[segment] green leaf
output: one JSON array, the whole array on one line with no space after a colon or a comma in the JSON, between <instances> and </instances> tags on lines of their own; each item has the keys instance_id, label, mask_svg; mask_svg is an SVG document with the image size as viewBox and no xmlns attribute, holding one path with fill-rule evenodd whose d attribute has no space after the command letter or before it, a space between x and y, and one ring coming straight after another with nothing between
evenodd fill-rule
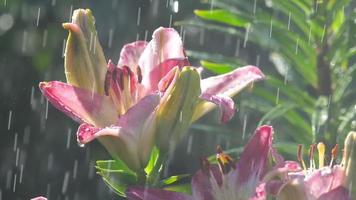
<instances>
[{"instance_id":1,"label":"green leaf","mask_svg":"<svg viewBox=\"0 0 356 200\"><path fill-rule=\"evenodd\" d=\"M160 185L163 186L170 185L179 181L182 180L182 179L190 176L190 174L180 174L182 175L177 175L171 176L160 181Z\"/></svg>"},{"instance_id":2,"label":"green leaf","mask_svg":"<svg viewBox=\"0 0 356 200\"><path fill-rule=\"evenodd\" d=\"M195 10L194 13L198 16L204 19L218 22L223 23L234 26L239 27L246 27L247 25L250 21L251 20L241 15L237 15L235 12L234 14L225 10L221 9L217 9L215 10Z\"/></svg>"},{"instance_id":3,"label":"green leaf","mask_svg":"<svg viewBox=\"0 0 356 200\"><path fill-rule=\"evenodd\" d=\"M115 192L119 195L121 196L125 196L125 191L128 186L133 185L138 181L136 173L135 173L129 169L128 168L122 161L118 160L100 160L96 162L96 168L98 171L97 173L101 176L106 184Z\"/></svg>"},{"instance_id":4,"label":"green leaf","mask_svg":"<svg viewBox=\"0 0 356 200\"><path fill-rule=\"evenodd\" d=\"M201 65L205 68L213 72L214 73L219 74L223 74L229 72L233 70L233 66L232 68L231 65L223 63L217 63L204 60L200 61Z\"/></svg>"},{"instance_id":5,"label":"green leaf","mask_svg":"<svg viewBox=\"0 0 356 200\"><path fill-rule=\"evenodd\" d=\"M272 120L280 117L284 115L285 115L286 112L292 109L296 108L296 105L292 103L286 103L284 104L280 104L275 107L265 114L261 119L258 126L260 126Z\"/></svg>"},{"instance_id":6,"label":"green leaf","mask_svg":"<svg viewBox=\"0 0 356 200\"><path fill-rule=\"evenodd\" d=\"M159 157L159 153L160 153L158 148L155 145L151 153L150 159L146 167L145 166L145 171L147 175L150 175L154 169L157 164L158 159Z\"/></svg>"}]
</instances>

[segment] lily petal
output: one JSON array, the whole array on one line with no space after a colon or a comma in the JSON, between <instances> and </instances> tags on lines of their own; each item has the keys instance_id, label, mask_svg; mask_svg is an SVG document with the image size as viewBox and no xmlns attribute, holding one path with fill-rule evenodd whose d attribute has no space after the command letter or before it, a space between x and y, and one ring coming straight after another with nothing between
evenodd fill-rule
<instances>
[{"instance_id":1,"label":"lily petal","mask_svg":"<svg viewBox=\"0 0 356 200\"><path fill-rule=\"evenodd\" d=\"M305 179L305 184L309 194L316 199L320 197L321 195L342 185L345 178L344 175L344 169L340 166L335 165L332 169L328 167L325 167L321 169L315 171L309 176Z\"/></svg>"},{"instance_id":2,"label":"lily petal","mask_svg":"<svg viewBox=\"0 0 356 200\"><path fill-rule=\"evenodd\" d=\"M142 78L142 83L146 86L148 91L153 91L157 90L157 86L160 79L164 76L174 67L178 65L182 67L189 64L184 53L182 41L178 33L172 28L164 28L160 27L153 32L152 40L148 44L141 56L139 60L139 66L141 67L143 79Z\"/></svg>"},{"instance_id":3,"label":"lily petal","mask_svg":"<svg viewBox=\"0 0 356 200\"><path fill-rule=\"evenodd\" d=\"M103 127L108 126L115 123L117 119L117 115L113 104L109 97L103 96L87 90L83 89L64 83L56 81L49 82L40 82L39 87L44 96L52 103L52 105L63 112L74 120L80 123L84 122L92 124L99 127Z\"/></svg>"},{"instance_id":4,"label":"lily petal","mask_svg":"<svg viewBox=\"0 0 356 200\"><path fill-rule=\"evenodd\" d=\"M233 171L238 173L237 178L238 185L240 190L244 189L247 194L251 189L253 193L260 179L261 180L265 170L269 153L271 148L272 142L273 131L273 127L265 125L258 128L253 136L249 141L245 147L243 152L237 165L237 170Z\"/></svg>"},{"instance_id":5,"label":"lily petal","mask_svg":"<svg viewBox=\"0 0 356 200\"><path fill-rule=\"evenodd\" d=\"M102 49L98 39L95 27L95 20L90 10L78 9L74 11L71 23L64 23L63 27L69 31L69 35L67 41L65 53L65 72L68 83L75 86L94 91L102 95L104 94L104 82L106 70L106 60Z\"/></svg>"},{"instance_id":6,"label":"lily petal","mask_svg":"<svg viewBox=\"0 0 356 200\"><path fill-rule=\"evenodd\" d=\"M195 173L192 179L191 183L192 187L192 191L194 199L203 200L214 200L213 187L212 183L213 184L217 184L219 186L223 185L222 184L222 175L218 166L214 165L210 166L206 169L201 169Z\"/></svg>"},{"instance_id":7,"label":"lily petal","mask_svg":"<svg viewBox=\"0 0 356 200\"><path fill-rule=\"evenodd\" d=\"M200 98L213 103L219 106L220 114L220 122L225 123L231 120L235 113L235 107L234 102L230 97L213 95L208 93L203 93L200 97Z\"/></svg>"},{"instance_id":8,"label":"lily petal","mask_svg":"<svg viewBox=\"0 0 356 200\"><path fill-rule=\"evenodd\" d=\"M152 122L151 115L153 115L153 111L159 103L159 95L157 94L147 96L141 100L134 106L129 109L125 114L121 116L116 126L112 126L104 128L98 128L88 124L83 124L78 128L77 135L77 141L81 144L85 144L97 138L114 158L118 158L124 161L128 166L134 170L137 170L146 165L148 161L151 150L153 146L154 134L149 128ZM144 139L145 139L144 143L140 143L141 134L145 134ZM147 151L147 153L141 151Z\"/></svg>"},{"instance_id":9,"label":"lily petal","mask_svg":"<svg viewBox=\"0 0 356 200\"><path fill-rule=\"evenodd\" d=\"M264 76L260 69L254 66L247 66L238 68L233 71L232 72L216 76L204 79L201 81L202 95L203 99L206 99L203 97L210 97L215 96L220 97L224 97L225 101L227 101L226 99L235 95L243 89L255 81L260 80L264 78ZM198 105L195 111L192 121L196 120L215 107L215 105L210 102L202 101ZM232 109L231 103L227 103L221 104L221 101L217 101L212 103L218 103L220 109L222 109L221 113L228 111L231 115ZM231 116L227 115L226 116L222 115L222 122L225 119L231 118Z\"/></svg>"},{"instance_id":10,"label":"lily petal","mask_svg":"<svg viewBox=\"0 0 356 200\"><path fill-rule=\"evenodd\" d=\"M186 195L185 194L161 189L147 189L139 187L131 187L126 190L126 195L128 199L133 200L181 200L192 200L194 199L190 196Z\"/></svg>"},{"instance_id":11,"label":"lily petal","mask_svg":"<svg viewBox=\"0 0 356 200\"><path fill-rule=\"evenodd\" d=\"M119 68L121 66L129 66L132 71L137 72L138 63L139 59L147 45L147 42L145 41L137 41L124 45L120 53L120 56L118 64Z\"/></svg>"},{"instance_id":12,"label":"lily petal","mask_svg":"<svg viewBox=\"0 0 356 200\"><path fill-rule=\"evenodd\" d=\"M141 167L138 149L137 145L138 139L137 135L132 134L123 128L117 126L113 126L105 128L98 128L89 124L84 123L78 128L77 135L77 142L83 145L97 138L103 145L114 159L119 159L123 161L129 168L135 171L139 170Z\"/></svg>"},{"instance_id":13,"label":"lily petal","mask_svg":"<svg viewBox=\"0 0 356 200\"><path fill-rule=\"evenodd\" d=\"M345 188L342 186L340 186L320 196L318 199L319 200L351 200L351 198L349 196L349 191Z\"/></svg>"}]
</instances>

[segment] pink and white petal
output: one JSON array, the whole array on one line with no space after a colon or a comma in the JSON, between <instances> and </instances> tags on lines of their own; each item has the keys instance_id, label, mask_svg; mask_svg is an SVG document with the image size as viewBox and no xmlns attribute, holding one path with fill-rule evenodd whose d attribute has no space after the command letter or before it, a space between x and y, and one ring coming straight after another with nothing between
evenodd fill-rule
<instances>
[{"instance_id":1,"label":"pink and white petal","mask_svg":"<svg viewBox=\"0 0 356 200\"><path fill-rule=\"evenodd\" d=\"M40 197L31 198L31 200L46 200L48 199L42 196L38 196Z\"/></svg>"},{"instance_id":2,"label":"pink and white petal","mask_svg":"<svg viewBox=\"0 0 356 200\"><path fill-rule=\"evenodd\" d=\"M125 162L128 167L134 171L139 170L141 166L138 149L138 137L134 134L131 133L123 128L118 126L114 126L103 128L98 128L93 126L89 124L84 123L79 126L77 133L77 140L78 144L82 144L83 145L88 143L97 138L107 150L114 159L119 159Z\"/></svg>"},{"instance_id":3,"label":"pink and white petal","mask_svg":"<svg viewBox=\"0 0 356 200\"><path fill-rule=\"evenodd\" d=\"M205 169L201 169L196 172L192 178L191 183L192 187L192 191L194 199L201 200L214 200L214 188L219 187L222 185L222 175L218 166L216 165L211 165L213 166L209 166Z\"/></svg>"},{"instance_id":4,"label":"pink and white petal","mask_svg":"<svg viewBox=\"0 0 356 200\"><path fill-rule=\"evenodd\" d=\"M322 195L317 199L319 200L351 200L350 194L348 190L342 186L340 186Z\"/></svg>"},{"instance_id":5,"label":"pink and white petal","mask_svg":"<svg viewBox=\"0 0 356 200\"><path fill-rule=\"evenodd\" d=\"M178 33L172 28L166 28L160 27L153 32L152 40L148 44L141 56L139 60L139 66L141 67L143 79L142 78L142 83L146 86L148 91L153 91L157 90L157 86L160 79L174 67L188 64L186 57L184 53L183 44L181 39Z\"/></svg>"},{"instance_id":6,"label":"pink and white petal","mask_svg":"<svg viewBox=\"0 0 356 200\"><path fill-rule=\"evenodd\" d=\"M264 175L266 167L268 157L272 143L273 131L273 127L265 125L258 128L255 133L249 141L245 147L243 152L237 165L237 170L234 170L238 173L237 178L237 182L238 186L243 188L247 185L251 188L255 188Z\"/></svg>"},{"instance_id":7,"label":"pink and white petal","mask_svg":"<svg viewBox=\"0 0 356 200\"><path fill-rule=\"evenodd\" d=\"M256 188L256 190L254 195L251 199L250 197L249 200L265 200L267 196L266 185L266 183L260 183Z\"/></svg>"},{"instance_id":8,"label":"pink and white petal","mask_svg":"<svg viewBox=\"0 0 356 200\"><path fill-rule=\"evenodd\" d=\"M100 95L90 91L83 89L64 83L57 81L53 81L49 82L40 82L39 87L44 96L58 109L70 117L74 120L80 123L84 122L92 124L99 127L104 127L114 123L117 121L117 114L114 106L110 98L105 96Z\"/></svg>"},{"instance_id":9,"label":"pink and white petal","mask_svg":"<svg viewBox=\"0 0 356 200\"><path fill-rule=\"evenodd\" d=\"M140 57L147 45L147 42L145 41L137 41L124 45L120 53L120 56L118 64L119 67L123 66L127 66L131 68L131 70L137 73L137 69L135 68L138 66L138 62Z\"/></svg>"},{"instance_id":10,"label":"pink and white petal","mask_svg":"<svg viewBox=\"0 0 356 200\"><path fill-rule=\"evenodd\" d=\"M126 197L130 200L179 200L193 200L192 196L187 195L182 193L175 192L161 189L153 189L138 187L129 187L126 191Z\"/></svg>"},{"instance_id":11,"label":"pink and white petal","mask_svg":"<svg viewBox=\"0 0 356 200\"><path fill-rule=\"evenodd\" d=\"M204 79L201 81L202 95L203 96L207 94L210 95L231 97L237 94L243 89L254 82L260 80L264 78L264 76L260 69L254 66L247 66L238 68L228 73ZM193 117L192 121L195 121L215 107L215 104L203 101L198 104Z\"/></svg>"},{"instance_id":12,"label":"pink and white petal","mask_svg":"<svg viewBox=\"0 0 356 200\"><path fill-rule=\"evenodd\" d=\"M221 96L212 94L204 93L199 97L202 99L215 104L215 105L219 106L220 114L220 122L225 123L231 120L231 119L234 115L236 110L234 102L230 97L226 96Z\"/></svg>"},{"instance_id":13,"label":"pink and white petal","mask_svg":"<svg viewBox=\"0 0 356 200\"><path fill-rule=\"evenodd\" d=\"M323 194L340 186L342 186L345 176L344 170L341 166L337 165L332 168L326 167L325 167L315 171L305 179L305 184L309 194L313 196L313 197L317 199L318 198Z\"/></svg>"}]
</instances>

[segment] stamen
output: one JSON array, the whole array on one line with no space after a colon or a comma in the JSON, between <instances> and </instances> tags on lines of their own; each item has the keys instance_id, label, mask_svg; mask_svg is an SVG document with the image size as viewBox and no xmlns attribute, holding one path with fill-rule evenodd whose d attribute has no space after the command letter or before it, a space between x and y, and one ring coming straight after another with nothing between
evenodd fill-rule
<instances>
[{"instance_id":1,"label":"stamen","mask_svg":"<svg viewBox=\"0 0 356 200\"><path fill-rule=\"evenodd\" d=\"M331 154L332 158L331 159L329 167L330 165L330 168L333 164L333 161L336 160L338 152L339 145L337 143L332 149Z\"/></svg>"},{"instance_id":2,"label":"stamen","mask_svg":"<svg viewBox=\"0 0 356 200\"><path fill-rule=\"evenodd\" d=\"M201 158L200 163L202 171L207 175L210 176L210 174L209 170L210 164L208 160L206 159L208 158Z\"/></svg>"},{"instance_id":3,"label":"stamen","mask_svg":"<svg viewBox=\"0 0 356 200\"><path fill-rule=\"evenodd\" d=\"M319 158L318 156L319 162L319 169L323 167L324 167L325 151L325 147L324 143L320 142L319 142L317 146L318 150Z\"/></svg>"},{"instance_id":4,"label":"stamen","mask_svg":"<svg viewBox=\"0 0 356 200\"><path fill-rule=\"evenodd\" d=\"M219 166L220 169L223 174L226 174L230 172L232 168L234 169L235 167L233 163L233 159L228 155L223 153L222 149L218 144L217 149L217 153L216 158L218 162Z\"/></svg>"},{"instance_id":5,"label":"stamen","mask_svg":"<svg viewBox=\"0 0 356 200\"><path fill-rule=\"evenodd\" d=\"M310 169L314 169L315 167L314 157L315 149L315 144L311 144L310 146L309 153Z\"/></svg>"},{"instance_id":6,"label":"stamen","mask_svg":"<svg viewBox=\"0 0 356 200\"><path fill-rule=\"evenodd\" d=\"M305 163L303 159L303 147L300 143L298 146L298 152L297 154L298 160L302 165L305 172L307 169Z\"/></svg>"}]
</instances>

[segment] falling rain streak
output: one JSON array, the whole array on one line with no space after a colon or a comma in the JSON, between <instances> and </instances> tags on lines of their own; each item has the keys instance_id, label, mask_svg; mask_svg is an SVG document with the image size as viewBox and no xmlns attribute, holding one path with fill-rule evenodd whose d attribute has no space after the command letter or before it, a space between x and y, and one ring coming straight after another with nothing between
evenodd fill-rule
<instances>
[{"instance_id":1,"label":"falling rain streak","mask_svg":"<svg viewBox=\"0 0 356 200\"><path fill-rule=\"evenodd\" d=\"M41 10L40 6L38 9L37 16L36 25L38 28L40 16Z\"/></svg>"},{"instance_id":2,"label":"falling rain streak","mask_svg":"<svg viewBox=\"0 0 356 200\"><path fill-rule=\"evenodd\" d=\"M68 170L66 173L65 171L65 175L64 177L62 187L62 191L61 189L62 194L66 194L69 182L70 174L70 173Z\"/></svg>"},{"instance_id":3,"label":"falling rain streak","mask_svg":"<svg viewBox=\"0 0 356 200\"><path fill-rule=\"evenodd\" d=\"M10 109L8 117L8 124L7 128L9 131L11 127L12 117L12 112Z\"/></svg>"},{"instance_id":4,"label":"falling rain streak","mask_svg":"<svg viewBox=\"0 0 356 200\"><path fill-rule=\"evenodd\" d=\"M280 89L281 88L277 88L276 99L275 104L278 105L279 103Z\"/></svg>"},{"instance_id":5,"label":"falling rain streak","mask_svg":"<svg viewBox=\"0 0 356 200\"><path fill-rule=\"evenodd\" d=\"M141 7L138 8L137 19L137 26L141 25L140 24L141 16Z\"/></svg>"},{"instance_id":6,"label":"falling rain streak","mask_svg":"<svg viewBox=\"0 0 356 200\"><path fill-rule=\"evenodd\" d=\"M45 29L44 32L43 36L42 45L43 48L47 46L48 31L49 30Z\"/></svg>"}]
</instances>

